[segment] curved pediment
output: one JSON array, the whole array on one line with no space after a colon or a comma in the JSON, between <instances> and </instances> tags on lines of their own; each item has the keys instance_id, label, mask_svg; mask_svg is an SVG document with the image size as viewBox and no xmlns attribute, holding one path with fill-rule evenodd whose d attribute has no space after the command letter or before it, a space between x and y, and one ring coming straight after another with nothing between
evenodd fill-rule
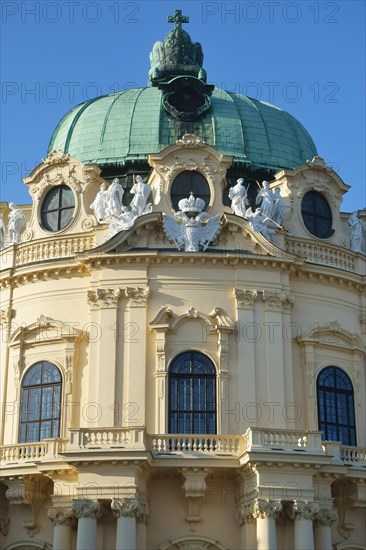
<instances>
[{"instance_id":1,"label":"curved pediment","mask_svg":"<svg viewBox=\"0 0 366 550\"><path fill-rule=\"evenodd\" d=\"M311 330L306 336L297 339L297 342L301 345L309 344L342 348L349 350L366 351L360 337L356 334L352 333L341 327L338 321L332 321L320 326L318 326Z\"/></svg>"},{"instance_id":2,"label":"curved pediment","mask_svg":"<svg viewBox=\"0 0 366 550\"><path fill-rule=\"evenodd\" d=\"M73 341L79 338L86 338L86 334L81 330L77 329L73 324L67 323L42 315L36 320L36 322L26 326L17 327L13 332L8 343L10 347L18 346L21 342L24 344L39 344L47 342L48 344L53 341Z\"/></svg>"}]
</instances>

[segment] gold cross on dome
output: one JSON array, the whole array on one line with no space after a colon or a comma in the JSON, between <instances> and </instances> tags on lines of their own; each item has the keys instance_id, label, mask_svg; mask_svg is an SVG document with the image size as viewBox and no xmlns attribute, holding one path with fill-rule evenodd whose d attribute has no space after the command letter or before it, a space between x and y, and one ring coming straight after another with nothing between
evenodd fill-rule
<instances>
[{"instance_id":1,"label":"gold cross on dome","mask_svg":"<svg viewBox=\"0 0 366 550\"><path fill-rule=\"evenodd\" d=\"M168 19L167 19L169 23L174 23L175 25L175 29L179 29L182 27L182 23L188 23L189 21L189 17L187 16L183 16L182 14L182 10L175 10L175 12L174 16L168 16Z\"/></svg>"}]
</instances>

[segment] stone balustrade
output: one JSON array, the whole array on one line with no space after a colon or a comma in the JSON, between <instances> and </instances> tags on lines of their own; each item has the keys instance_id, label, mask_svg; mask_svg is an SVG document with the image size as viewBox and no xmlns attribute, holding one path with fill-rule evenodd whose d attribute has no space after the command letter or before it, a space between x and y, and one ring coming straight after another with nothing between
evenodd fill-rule
<instances>
[{"instance_id":1,"label":"stone balustrade","mask_svg":"<svg viewBox=\"0 0 366 550\"><path fill-rule=\"evenodd\" d=\"M145 432L144 428L82 428L78 429L69 429L70 441L67 451L76 451L80 449L97 449L106 450L111 449L140 448L145 449L144 439L145 437Z\"/></svg>"},{"instance_id":2,"label":"stone balustrade","mask_svg":"<svg viewBox=\"0 0 366 550\"><path fill-rule=\"evenodd\" d=\"M238 456L242 450L242 437L234 435L224 435L224 436L209 434L196 435L182 434L171 434L169 435L151 435L149 438L149 447L153 454L161 454L188 453L201 453L215 455L221 455Z\"/></svg>"},{"instance_id":3,"label":"stone balustrade","mask_svg":"<svg viewBox=\"0 0 366 550\"><path fill-rule=\"evenodd\" d=\"M340 448L340 454L342 462L351 466L362 466L366 468L366 449L362 448L345 446L341 445Z\"/></svg>"},{"instance_id":4,"label":"stone balustrade","mask_svg":"<svg viewBox=\"0 0 366 550\"><path fill-rule=\"evenodd\" d=\"M18 266L38 261L62 258L71 257L75 254L80 253L92 248L95 244L92 236L83 235L71 238L69 236L47 241L47 240L32 241L23 243L17 246L15 256L15 264Z\"/></svg>"},{"instance_id":5,"label":"stone balustrade","mask_svg":"<svg viewBox=\"0 0 366 550\"><path fill-rule=\"evenodd\" d=\"M60 438L51 438L49 439L45 439L41 442L27 443L21 443L2 446L0 453L1 461L2 465L25 463L51 460L58 457L66 448L68 440Z\"/></svg>"},{"instance_id":6,"label":"stone balustrade","mask_svg":"<svg viewBox=\"0 0 366 550\"><path fill-rule=\"evenodd\" d=\"M3 446L0 454L2 466L7 468L21 465L64 460L67 455L97 451L150 451L154 457L169 456L203 456L238 458L246 453L260 452L267 453L274 451L278 452L329 456L333 464L345 464L354 468L366 468L366 448L346 446L334 441L321 441L321 432L309 432L293 430L269 430L265 428L248 428L244 435L186 434L147 434L144 427L136 428L82 428L69 430L70 439L55 438L45 439L41 442L12 444Z\"/></svg>"},{"instance_id":7,"label":"stone balustrade","mask_svg":"<svg viewBox=\"0 0 366 550\"><path fill-rule=\"evenodd\" d=\"M309 452L323 454L323 450L321 442L321 432L308 432L293 430L269 430L265 428L249 428L244 435L244 451L267 450L267 451L276 450L303 452Z\"/></svg>"},{"instance_id":8,"label":"stone balustrade","mask_svg":"<svg viewBox=\"0 0 366 550\"><path fill-rule=\"evenodd\" d=\"M303 240L296 238L287 237L287 251L293 254L306 258L307 261L317 264L326 265L339 268L346 271L355 272L355 254L339 246L322 243L314 243L313 241Z\"/></svg>"}]
</instances>

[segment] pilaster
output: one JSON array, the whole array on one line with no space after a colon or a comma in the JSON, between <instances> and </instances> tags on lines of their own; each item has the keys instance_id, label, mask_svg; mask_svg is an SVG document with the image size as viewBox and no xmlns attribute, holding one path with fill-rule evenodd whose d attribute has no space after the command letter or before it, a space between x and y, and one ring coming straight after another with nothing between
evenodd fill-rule
<instances>
[{"instance_id":1,"label":"pilaster","mask_svg":"<svg viewBox=\"0 0 366 550\"><path fill-rule=\"evenodd\" d=\"M89 409L93 411L93 415L89 415L83 420L94 427L113 427L115 423L114 412L118 333L118 322L117 315L118 301L122 291L118 288L98 288L94 290L90 290L87 294L91 312L90 332L94 334L90 335L89 384ZM95 403L95 410L92 408Z\"/></svg>"},{"instance_id":2,"label":"pilaster","mask_svg":"<svg viewBox=\"0 0 366 550\"><path fill-rule=\"evenodd\" d=\"M149 287L127 287L125 290L125 295L127 299L126 316L127 322L129 328L126 332L124 357L125 363L129 368L124 368L124 389L123 393L124 399L124 404L128 404L128 410L124 410L122 422L124 426L140 426L145 425L146 421L145 407L146 375L146 343L147 321L147 303L149 295Z\"/></svg>"},{"instance_id":3,"label":"pilaster","mask_svg":"<svg viewBox=\"0 0 366 550\"><path fill-rule=\"evenodd\" d=\"M256 362L254 341L256 328L255 325L255 304L258 298L258 294L256 289L240 289L234 288L234 296L236 300L237 310L236 336L237 344L238 361L244 363L239 366L238 372L239 379L238 383L239 411L235 418L236 423L240 423L240 412L244 404L250 403L256 400L256 383L255 366ZM231 410L227 402L223 410Z\"/></svg>"}]
</instances>

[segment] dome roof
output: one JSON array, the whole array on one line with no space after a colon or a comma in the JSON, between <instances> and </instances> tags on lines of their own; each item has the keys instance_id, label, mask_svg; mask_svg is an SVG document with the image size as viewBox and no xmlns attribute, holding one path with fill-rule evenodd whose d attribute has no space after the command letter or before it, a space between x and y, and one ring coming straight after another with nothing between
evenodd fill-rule
<instances>
[{"instance_id":1,"label":"dome roof","mask_svg":"<svg viewBox=\"0 0 366 550\"><path fill-rule=\"evenodd\" d=\"M83 103L70 110L59 123L52 136L48 151L61 150L85 163L95 163L99 165L123 165L138 161L146 162L148 154L155 153L172 144L185 133L193 133L210 145L216 148L223 154L232 155L236 164L256 169L278 170L284 168L293 168L317 155L316 147L311 137L301 123L288 113L268 103L216 88L211 95L211 107L205 116L189 123L175 120L167 114L163 106L161 90L155 87L132 89L96 98Z\"/></svg>"}]
</instances>

